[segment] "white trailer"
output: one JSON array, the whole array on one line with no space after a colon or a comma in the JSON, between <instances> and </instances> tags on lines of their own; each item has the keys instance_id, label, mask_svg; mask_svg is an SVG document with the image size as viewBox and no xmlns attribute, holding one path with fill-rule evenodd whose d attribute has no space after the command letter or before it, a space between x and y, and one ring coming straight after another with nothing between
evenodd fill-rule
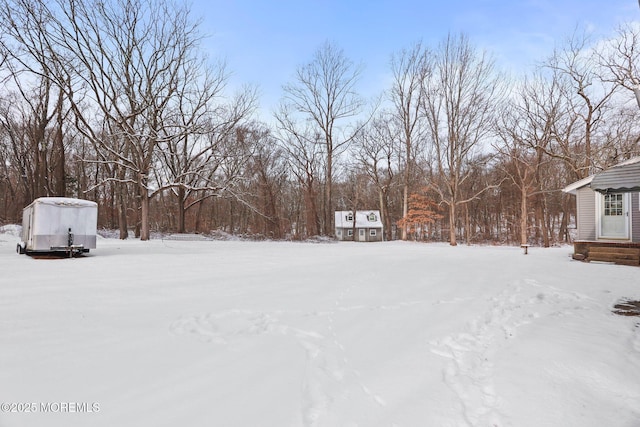
<instances>
[{"instance_id":1,"label":"white trailer","mask_svg":"<svg viewBox=\"0 0 640 427\"><path fill-rule=\"evenodd\" d=\"M35 200L23 210L22 232L21 241L17 247L17 252L21 254L55 252L66 252L71 256L75 254L86 252L96 248L97 222L97 203L81 199L57 197L42 197Z\"/></svg>"}]
</instances>

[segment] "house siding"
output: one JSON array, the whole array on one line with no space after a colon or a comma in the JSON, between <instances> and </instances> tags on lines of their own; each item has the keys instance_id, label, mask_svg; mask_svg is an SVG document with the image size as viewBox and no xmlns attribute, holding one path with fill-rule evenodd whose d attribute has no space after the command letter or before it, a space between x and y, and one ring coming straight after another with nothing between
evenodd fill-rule
<instances>
[{"instance_id":1,"label":"house siding","mask_svg":"<svg viewBox=\"0 0 640 427\"><path fill-rule=\"evenodd\" d=\"M631 210L630 214L632 219L632 242L640 242L640 193L631 193Z\"/></svg>"},{"instance_id":2,"label":"house siding","mask_svg":"<svg viewBox=\"0 0 640 427\"><path fill-rule=\"evenodd\" d=\"M359 235L361 228L357 228L355 231L355 239L354 235L348 236L349 231L354 230L351 228L336 228L336 236L338 240L347 241L354 241L377 242L383 240L383 232L382 228L364 228L365 232L365 240L360 240ZM371 230L376 230L376 235L371 237L370 232Z\"/></svg>"},{"instance_id":3,"label":"house siding","mask_svg":"<svg viewBox=\"0 0 640 427\"><path fill-rule=\"evenodd\" d=\"M345 241L354 241L354 236L352 235L348 235L349 231L353 231L353 228L349 227L351 228L336 228L336 237L338 240ZM357 231L356 229L356 233L357 235Z\"/></svg>"},{"instance_id":4,"label":"house siding","mask_svg":"<svg viewBox=\"0 0 640 427\"><path fill-rule=\"evenodd\" d=\"M584 187L577 190L576 196L577 206L577 221L578 227L577 240L596 240L596 193L588 187Z\"/></svg>"},{"instance_id":5,"label":"house siding","mask_svg":"<svg viewBox=\"0 0 640 427\"><path fill-rule=\"evenodd\" d=\"M369 242L378 242L383 240L382 229L383 228L370 228L366 229L366 241ZM376 234L375 236L371 236L371 230L376 230Z\"/></svg>"}]
</instances>

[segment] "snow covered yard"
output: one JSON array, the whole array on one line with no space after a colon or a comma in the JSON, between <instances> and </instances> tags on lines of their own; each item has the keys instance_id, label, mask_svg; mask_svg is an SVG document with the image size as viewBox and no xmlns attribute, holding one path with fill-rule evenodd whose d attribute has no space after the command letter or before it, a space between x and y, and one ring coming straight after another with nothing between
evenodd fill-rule
<instances>
[{"instance_id":1,"label":"snow covered yard","mask_svg":"<svg viewBox=\"0 0 640 427\"><path fill-rule=\"evenodd\" d=\"M269 242L152 240L148 242L101 239L91 255L77 259L36 259L15 254L17 236L0 233L0 427L61 426L230 426L427 426L443 427L640 426L640 318L612 315L612 306L623 297L640 299L640 268L572 262L569 248L530 248L529 255L514 247L471 247L397 242L324 244Z\"/></svg>"}]
</instances>

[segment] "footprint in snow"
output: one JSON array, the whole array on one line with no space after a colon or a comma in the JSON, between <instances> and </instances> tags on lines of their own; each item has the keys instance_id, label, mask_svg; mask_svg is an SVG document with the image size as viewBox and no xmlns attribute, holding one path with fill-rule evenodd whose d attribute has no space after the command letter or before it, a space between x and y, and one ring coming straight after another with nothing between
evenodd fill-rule
<instances>
[{"instance_id":1,"label":"footprint in snow","mask_svg":"<svg viewBox=\"0 0 640 427\"><path fill-rule=\"evenodd\" d=\"M176 335L183 335L192 336L202 341L217 344L226 344L231 340L242 336L255 335L271 332L274 325L274 321L270 316L263 313L258 313L235 310L224 311L224 312L185 316L173 322L169 328L170 332Z\"/></svg>"}]
</instances>

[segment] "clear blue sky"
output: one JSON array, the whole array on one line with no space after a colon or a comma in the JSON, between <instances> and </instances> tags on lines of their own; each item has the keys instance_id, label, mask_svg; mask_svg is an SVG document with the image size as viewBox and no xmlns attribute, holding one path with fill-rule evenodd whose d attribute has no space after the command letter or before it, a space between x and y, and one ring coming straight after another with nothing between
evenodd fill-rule
<instances>
[{"instance_id":1,"label":"clear blue sky","mask_svg":"<svg viewBox=\"0 0 640 427\"><path fill-rule=\"evenodd\" d=\"M493 53L500 67L515 73L530 69L534 63L542 60L579 26L599 35L611 35L620 22L640 21L640 8L637 0L470 0L430 1L397 0L393 1L363 0L193 0L192 7L194 18L202 19L202 31L210 36L206 41L206 46L212 56L225 58L229 69L233 74L229 85L236 87L246 83L258 85L261 92L261 104L264 114L274 107L282 94L281 86L291 80L296 67L310 61L315 50L325 41L330 41L343 49L347 57L364 66L360 90L365 97L375 96L387 86L390 55L421 40L433 47L449 33L466 33L474 45Z\"/></svg>"}]
</instances>

